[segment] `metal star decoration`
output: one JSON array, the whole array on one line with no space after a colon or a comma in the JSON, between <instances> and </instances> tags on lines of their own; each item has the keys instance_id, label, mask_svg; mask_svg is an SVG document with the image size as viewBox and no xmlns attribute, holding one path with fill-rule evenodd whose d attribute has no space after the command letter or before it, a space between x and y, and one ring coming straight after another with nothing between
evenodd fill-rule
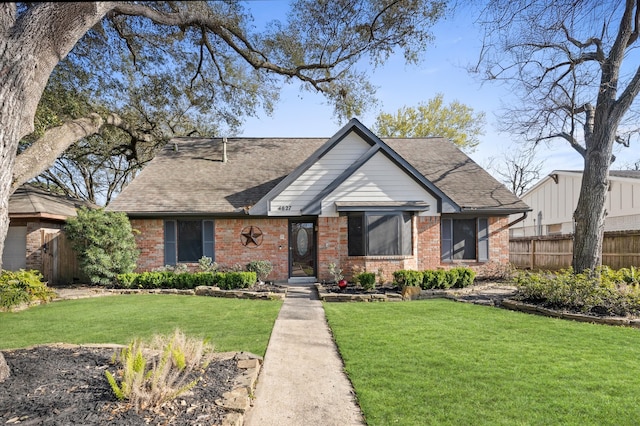
<instances>
[{"instance_id":1,"label":"metal star decoration","mask_svg":"<svg viewBox=\"0 0 640 426\"><path fill-rule=\"evenodd\" d=\"M259 228L254 226L248 226L243 229L241 233L241 238L243 246L247 246L250 244L257 246L261 245L262 241L263 234Z\"/></svg>"}]
</instances>

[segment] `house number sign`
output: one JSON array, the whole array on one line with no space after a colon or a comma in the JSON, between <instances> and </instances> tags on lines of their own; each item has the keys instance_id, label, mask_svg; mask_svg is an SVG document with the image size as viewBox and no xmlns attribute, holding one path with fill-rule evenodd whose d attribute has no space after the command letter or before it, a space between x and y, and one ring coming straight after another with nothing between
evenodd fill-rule
<instances>
[{"instance_id":1,"label":"house number sign","mask_svg":"<svg viewBox=\"0 0 640 426\"><path fill-rule=\"evenodd\" d=\"M260 229L256 226L251 225L244 228L241 232L241 242L243 246L247 247L256 247L261 245L263 238L263 234Z\"/></svg>"}]
</instances>

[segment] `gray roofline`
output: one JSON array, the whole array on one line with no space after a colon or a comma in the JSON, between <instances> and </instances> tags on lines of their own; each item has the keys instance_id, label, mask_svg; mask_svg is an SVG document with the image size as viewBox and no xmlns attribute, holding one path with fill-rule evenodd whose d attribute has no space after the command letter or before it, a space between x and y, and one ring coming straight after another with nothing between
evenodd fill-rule
<instances>
[{"instance_id":1,"label":"gray roofline","mask_svg":"<svg viewBox=\"0 0 640 426\"><path fill-rule=\"evenodd\" d=\"M304 214L319 215L321 212L321 203L323 199L333 191L359 168L375 155L380 149L380 145L374 145L366 152L360 158L337 177L314 198L308 205L301 209L301 213Z\"/></svg>"},{"instance_id":2,"label":"gray roofline","mask_svg":"<svg viewBox=\"0 0 640 426\"><path fill-rule=\"evenodd\" d=\"M460 207L443 192L421 174L410 164L367 128L356 118L352 118L348 123L339 130L336 134L317 150L295 170L288 175L254 205L249 209L249 214L267 214L269 200L273 199L299 177L319 159L321 158L350 132L354 131L372 146L380 146L373 153L377 152L381 149L388 157L420 183L438 199L438 210L449 212L460 211ZM319 208L318 196L308 206L303 209L303 213L309 213L312 208L314 212ZM345 179L358 168L353 165L339 176ZM330 188L334 189L342 181L337 179L321 192L325 193ZM369 150L364 156L373 152ZM356 164L360 163L361 157Z\"/></svg>"},{"instance_id":3,"label":"gray roofline","mask_svg":"<svg viewBox=\"0 0 640 426\"><path fill-rule=\"evenodd\" d=\"M515 214L529 212L533 210L530 208L526 209L508 208L501 209L491 208L464 208L458 213L463 214L473 214L496 215L506 215Z\"/></svg>"},{"instance_id":4,"label":"gray roofline","mask_svg":"<svg viewBox=\"0 0 640 426\"><path fill-rule=\"evenodd\" d=\"M268 215L268 203L297 179L319 159L323 156L334 146L346 136L351 128L353 119L344 126L331 138L306 159L303 163L281 181L250 208L248 213L251 215Z\"/></svg>"},{"instance_id":5,"label":"gray roofline","mask_svg":"<svg viewBox=\"0 0 640 426\"><path fill-rule=\"evenodd\" d=\"M437 198L439 199L439 210L444 210L446 206L448 212L451 208L454 211L459 211L461 207L450 198L442 191L418 171L407 161L391 148L382 140L367 128L354 118L349 122L355 121L354 126L361 131L360 135L368 139L372 142L381 146L384 153L399 166L411 175L415 179L419 182Z\"/></svg>"}]
</instances>

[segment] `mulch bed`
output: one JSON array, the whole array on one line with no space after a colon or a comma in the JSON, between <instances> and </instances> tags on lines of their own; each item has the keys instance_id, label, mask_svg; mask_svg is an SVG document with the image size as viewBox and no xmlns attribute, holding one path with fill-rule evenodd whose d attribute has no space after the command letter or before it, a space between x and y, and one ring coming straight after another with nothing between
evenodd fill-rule
<instances>
[{"instance_id":1,"label":"mulch bed","mask_svg":"<svg viewBox=\"0 0 640 426\"><path fill-rule=\"evenodd\" d=\"M115 348L104 348L40 346L34 348L2 351L12 374L4 383L0 383L0 424L39 425L180 425L204 425L221 424L223 418L228 412L215 404L215 400L221 398L223 393L231 390L234 378L238 375L237 363L234 359L215 360L210 364L196 387L155 411L137 412L125 402L118 401L113 394L104 374L105 368L114 371L111 361Z\"/></svg>"}]
</instances>

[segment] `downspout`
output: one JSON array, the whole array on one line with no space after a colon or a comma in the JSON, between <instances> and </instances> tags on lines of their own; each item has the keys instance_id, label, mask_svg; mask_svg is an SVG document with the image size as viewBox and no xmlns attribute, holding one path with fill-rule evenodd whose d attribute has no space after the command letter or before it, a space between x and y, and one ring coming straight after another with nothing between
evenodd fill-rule
<instances>
[{"instance_id":1,"label":"downspout","mask_svg":"<svg viewBox=\"0 0 640 426\"><path fill-rule=\"evenodd\" d=\"M528 212L524 212L522 217L516 219L510 223L508 225L509 228L514 225L526 219L528 215Z\"/></svg>"}]
</instances>

